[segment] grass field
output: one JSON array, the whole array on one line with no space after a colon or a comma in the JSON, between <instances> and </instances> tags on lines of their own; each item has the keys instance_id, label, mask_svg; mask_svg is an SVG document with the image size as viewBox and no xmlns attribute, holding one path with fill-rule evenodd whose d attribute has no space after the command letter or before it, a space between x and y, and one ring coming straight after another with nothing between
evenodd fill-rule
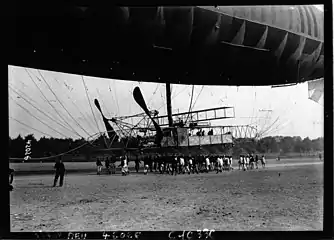
<instances>
[{"instance_id":1,"label":"grass field","mask_svg":"<svg viewBox=\"0 0 334 240\"><path fill-rule=\"evenodd\" d=\"M17 174L23 173L23 174L31 172L35 173L38 172L44 172L53 171L54 163L32 163L27 162L23 163L10 163L10 167L14 169ZM66 162L64 163L66 168L69 172L76 170L74 171L85 171L85 172L89 171L93 172L96 171L96 166L95 162ZM271 159L267 160L268 165L269 164L274 163L282 164L287 163L310 162L317 162L320 160L317 158L301 158L303 159L294 158L288 159L283 159L279 162L274 159ZM128 167L133 168L134 166L134 162L130 162ZM237 161L238 160L234 160L234 164L236 167Z\"/></svg>"},{"instance_id":2,"label":"grass field","mask_svg":"<svg viewBox=\"0 0 334 240\"><path fill-rule=\"evenodd\" d=\"M52 188L52 175L32 176L23 176L15 178L14 191L10 193L11 197L10 205L11 209L12 231L89 231L122 230L193 230L206 228L218 230L322 230L323 214L323 164L303 166L287 166L279 165L266 169L244 172L238 170L217 174L213 173L194 175L181 175L175 176L155 174L132 174L128 176L113 175L75 174L66 176L64 188Z\"/></svg>"}]
</instances>

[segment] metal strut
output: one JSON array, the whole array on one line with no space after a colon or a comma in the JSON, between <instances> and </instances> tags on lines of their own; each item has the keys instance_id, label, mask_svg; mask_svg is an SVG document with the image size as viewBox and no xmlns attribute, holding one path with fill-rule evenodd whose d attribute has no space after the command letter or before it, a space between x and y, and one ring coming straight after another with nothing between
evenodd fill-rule
<instances>
[{"instance_id":1,"label":"metal strut","mask_svg":"<svg viewBox=\"0 0 334 240\"><path fill-rule=\"evenodd\" d=\"M169 127L172 127L173 125L172 113L171 98L171 94L170 83L166 83L166 92L167 108L167 113L168 117Z\"/></svg>"}]
</instances>

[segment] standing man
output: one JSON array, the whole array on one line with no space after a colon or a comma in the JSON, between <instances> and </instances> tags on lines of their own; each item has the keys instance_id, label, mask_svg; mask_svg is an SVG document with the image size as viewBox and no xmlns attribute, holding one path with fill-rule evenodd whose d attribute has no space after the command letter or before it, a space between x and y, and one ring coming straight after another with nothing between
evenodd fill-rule
<instances>
[{"instance_id":1,"label":"standing man","mask_svg":"<svg viewBox=\"0 0 334 240\"><path fill-rule=\"evenodd\" d=\"M158 155L157 153L154 157L154 165L153 166L154 172L157 172L158 159Z\"/></svg>"},{"instance_id":2,"label":"standing man","mask_svg":"<svg viewBox=\"0 0 334 240\"><path fill-rule=\"evenodd\" d=\"M172 175L176 174L174 175L176 176L178 171L177 170L178 159L176 155L175 154L171 156L172 166Z\"/></svg>"},{"instance_id":3,"label":"standing man","mask_svg":"<svg viewBox=\"0 0 334 240\"><path fill-rule=\"evenodd\" d=\"M12 191L13 189L12 182L13 184L13 179L14 169L10 168L9 169L9 191Z\"/></svg>"},{"instance_id":4,"label":"standing man","mask_svg":"<svg viewBox=\"0 0 334 240\"><path fill-rule=\"evenodd\" d=\"M261 159L262 167L263 168L265 168L266 160L265 161L265 157L263 154Z\"/></svg>"},{"instance_id":5,"label":"standing man","mask_svg":"<svg viewBox=\"0 0 334 240\"><path fill-rule=\"evenodd\" d=\"M59 186L62 187L63 185L64 176L65 172L65 167L62 161L62 159L59 159L56 163L54 167L55 169L55 175L53 187L56 187L57 182L59 177L60 177L60 179Z\"/></svg>"},{"instance_id":6,"label":"standing man","mask_svg":"<svg viewBox=\"0 0 334 240\"><path fill-rule=\"evenodd\" d=\"M127 175L129 174L128 165L128 160L127 155L124 155L123 160L122 174L124 171L125 175Z\"/></svg>"},{"instance_id":7,"label":"standing man","mask_svg":"<svg viewBox=\"0 0 334 240\"><path fill-rule=\"evenodd\" d=\"M149 169L152 174L153 170L153 155L149 154L148 158L149 168Z\"/></svg>"},{"instance_id":8,"label":"standing man","mask_svg":"<svg viewBox=\"0 0 334 240\"><path fill-rule=\"evenodd\" d=\"M102 163L100 159L100 157L97 157L96 163L97 169L97 175L100 175L101 173L102 167Z\"/></svg>"},{"instance_id":9,"label":"standing man","mask_svg":"<svg viewBox=\"0 0 334 240\"><path fill-rule=\"evenodd\" d=\"M139 172L139 168L140 164L139 156L137 154L136 156L135 165L135 169L137 173Z\"/></svg>"},{"instance_id":10,"label":"standing man","mask_svg":"<svg viewBox=\"0 0 334 240\"><path fill-rule=\"evenodd\" d=\"M258 163L259 159L257 153L255 156L255 164L257 170L258 168Z\"/></svg>"},{"instance_id":11,"label":"standing man","mask_svg":"<svg viewBox=\"0 0 334 240\"><path fill-rule=\"evenodd\" d=\"M144 174L147 175L149 168L149 158L150 157L146 156L144 158Z\"/></svg>"},{"instance_id":12,"label":"standing man","mask_svg":"<svg viewBox=\"0 0 334 240\"><path fill-rule=\"evenodd\" d=\"M111 172L112 174L116 174L116 160L114 155L111 155L110 159L111 157Z\"/></svg>"},{"instance_id":13,"label":"standing man","mask_svg":"<svg viewBox=\"0 0 334 240\"><path fill-rule=\"evenodd\" d=\"M108 174L111 174L110 167L110 158L109 160L110 156L106 156L105 165L106 168L108 172Z\"/></svg>"},{"instance_id":14,"label":"standing man","mask_svg":"<svg viewBox=\"0 0 334 240\"><path fill-rule=\"evenodd\" d=\"M194 175L193 163L193 159L191 155L189 154L188 160L189 166L189 172L192 172Z\"/></svg>"}]
</instances>

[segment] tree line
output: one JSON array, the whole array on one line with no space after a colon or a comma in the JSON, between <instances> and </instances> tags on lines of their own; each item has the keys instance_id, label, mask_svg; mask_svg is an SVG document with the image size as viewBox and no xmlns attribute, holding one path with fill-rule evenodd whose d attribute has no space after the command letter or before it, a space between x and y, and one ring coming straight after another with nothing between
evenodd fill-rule
<instances>
[{"instance_id":1,"label":"tree line","mask_svg":"<svg viewBox=\"0 0 334 240\"><path fill-rule=\"evenodd\" d=\"M244 141L243 139L238 139L234 142L233 151L233 155L238 155L246 153L251 153L272 154L283 155L291 153L306 154L316 153L323 152L324 146L324 141L323 136L312 140L308 137L303 139L298 136L292 136L294 137L288 136L269 136L256 141L252 140L248 141Z\"/></svg>"},{"instance_id":2,"label":"tree line","mask_svg":"<svg viewBox=\"0 0 334 240\"><path fill-rule=\"evenodd\" d=\"M31 144L31 152L30 157L35 158L39 158L52 156L66 152L84 145L84 146L70 153L72 156L78 156L90 153L94 149L104 148L109 145L108 138L102 135L97 140L92 143L87 142L85 139L78 139L74 140L70 138L64 139L42 137L38 140L34 137L33 133L24 137L20 135L13 139L9 136L9 158L22 158L25 156L26 150L25 151L27 141L30 140ZM258 140L250 139L235 139L233 149L233 155L237 156L241 154L253 153L266 154L276 154L299 153L306 153L323 152L324 142L323 138L310 139L307 137L303 139L301 137L281 136L269 136ZM112 143L112 147L124 147L127 139L120 139L120 141ZM129 141L127 147L137 147L138 141L134 138Z\"/></svg>"}]
</instances>

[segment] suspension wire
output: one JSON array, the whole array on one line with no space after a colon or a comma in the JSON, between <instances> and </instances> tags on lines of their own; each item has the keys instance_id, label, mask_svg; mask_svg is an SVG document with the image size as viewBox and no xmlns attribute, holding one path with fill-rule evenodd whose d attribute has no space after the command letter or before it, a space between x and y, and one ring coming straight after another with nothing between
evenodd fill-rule
<instances>
[{"instance_id":1,"label":"suspension wire","mask_svg":"<svg viewBox=\"0 0 334 240\"><path fill-rule=\"evenodd\" d=\"M283 129L288 125L290 124L291 120L292 119L288 120L284 123L280 125L282 126L277 126L277 127L271 130L270 134L271 134L275 132L279 131Z\"/></svg>"},{"instance_id":2,"label":"suspension wire","mask_svg":"<svg viewBox=\"0 0 334 240\"><path fill-rule=\"evenodd\" d=\"M276 124L276 123L279 119L280 118L279 115L276 119L269 127L262 131L260 131L261 136L262 135L267 132L268 132L269 129L275 124Z\"/></svg>"},{"instance_id":3,"label":"suspension wire","mask_svg":"<svg viewBox=\"0 0 334 240\"><path fill-rule=\"evenodd\" d=\"M79 112L83 118L85 120L86 120L88 124L90 129L93 130L94 133L94 129L91 124L88 117L87 119L86 116L82 113L80 109L76 104L72 98L71 99L70 95L66 94L66 95L68 98L69 99L70 99L72 103ZM59 85L61 88L62 86L59 81L55 78L54 78ZM63 80L63 82L68 90L70 91L67 87L67 85Z\"/></svg>"},{"instance_id":4,"label":"suspension wire","mask_svg":"<svg viewBox=\"0 0 334 240\"><path fill-rule=\"evenodd\" d=\"M51 120L53 121L67 130L71 132L72 131L60 123L58 122L53 118L52 119L52 115L51 117L42 111L37 107L35 106L31 103L18 93L17 93L15 89L13 89L10 85L9 87L10 89L15 92L18 96L24 100L33 107L47 117Z\"/></svg>"},{"instance_id":5,"label":"suspension wire","mask_svg":"<svg viewBox=\"0 0 334 240\"><path fill-rule=\"evenodd\" d=\"M198 99L204 88L204 85L203 85L200 92L197 97L192 107L190 108L193 109Z\"/></svg>"},{"instance_id":6,"label":"suspension wire","mask_svg":"<svg viewBox=\"0 0 334 240\"><path fill-rule=\"evenodd\" d=\"M44 125L56 132L61 135L65 137L66 138L67 136L61 133L50 126L39 119L35 116L28 110L24 107L15 101L11 95L10 97L12 100L14 102L24 110L30 115L40 122Z\"/></svg>"},{"instance_id":7,"label":"suspension wire","mask_svg":"<svg viewBox=\"0 0 334 240\"><path fill-rule=\"evenodd\" d=\"M157 86L153 92L153 93L147 104L148 105L149 105L153 98L153 97L156 93L160 84L159 82L157 85Z\"/></svg>"},{"instance_id":8,"label":"suspension wire","mask_svg":"<svg viewBox=\"0 0 334 240\"><path fill-rule=\"evenodd\" d=\"M171 101L175 99L179 94L185 90L188 86L186 85L183 89L174 96L172 96ZM161 105L157 110L159 110L166 105L165 103ZM162 94L161 93L162 98L164 98Z\"/></svg>"},{"instance_id":9,"label":"suspension wire","mask_svg":"<svg viewBox=\"0 0 334 240\"><path fill-rule=\"evenodd\" d=\"M291 120L286 120L284 123L280 124L266 132L265 134L271 134L278 131L282 130L284 128L289 124L290 124Z\"/></svg>"},{"instance_id":10,"label":"suspension wire","mask_svg":"<svg viewBox=\"0 0 334 240\"><path fill-rule=\"evenodd\" d=\"M113 82L114 88L113 89L115 94L116 102L119 115L120 113L120 112L118 100L116 92L117 92L116 88L116 84L114 80Z\"/></svg>"},{"instance_id":11,"label":"suspension wire","mask_svg":"<svg viewBox=\"0 0 334 240\"><path fill-rule=\"evenodd\" d=\"M277 122L277 118L276 121L272 124L265 130L264 129L263 134L265 134L272 131L272 130L277 128L283 125L285 123L279 124L277 125L279 126L274 127L273 125ZM289 111L291 111L291 104L289 108L287 105L286 105L284 109L284 113L280 115L284 115ZM291 95L289 95L289 100L291 100ZM279 120L279 117L278 118Z\"/></svg>"},{"instance_id":12,"label":"suspension wire","mask_svg":"<svg viewBox=\"0 0 334 240\"><path fill-rule=\"evenodd\" d=\"M186 124L189 117L191 109L192 102L193 100L194 86L193 84L192 88L191 99L189 106L188 114L186 119L185 122Z\"/></svg>"},{"instance_id":13,"label":"suspension wire","mask_svg":"<svg viewBox=\"0 0 334 240\"><path fill-rule=\"evenodd\" d=\"M116 102L113 96L113 89L112 91L109 83L108 85L110 93L111 91L112 103L115 103Z\"/></svg>"},{"instance_id":14,"label":"suspension wire","mask_svg":"<svg viewBox=\"0 0 334 240\"><path fill-rule=\"evenodd\" d=\"M37 106L42 109L41 105L40 107L39 105L36 101L31 98L25 93L23 91L16 87L15 86L14 84L9 83L9 86L12 86L12 90L15 91L16 94L19 95L20 98L24 98L21 96L26 96L24 97L28 99L32 102ZM54 118L57 118L59 120L56 115L53 114L55 113L51 113L45 110L42 111L46 112ZM24 83L19 80L17 81L19 82L23 84ZM45 99L41 99L44 101L45 101ZM14 90L15 89L17 90Z\"/></svg>"},{"instance_id":15,"label":"suspension wire","mask_svg":"<svg viewBox=\"0 0 334 240\"><path fill-rule=\"evenodd\" d=\"M43 76L40 71L39 69L38 71L39 73L42 78L48 87L49 89L53 94L64 109L73 120L87 135L88 136L90 135L77 121L65 107L54 92Z\"/></svg>"},{"instance_id":16,"label":"suspension wire","mask_svg":"<svg viewBox=\"0 0 334 240\"><path fill-rule=\"evenodd\" d=\"M14 120L22 125L27 127L28 128L32 129L40 133L50 137L54 137L50 135L41 131L30 126L14 118L10 116L8 117Z\"/></svg>"},{"instance_id":17,"label":"suspension wire","mask_svg":"<svg viewBox=\"0 0 334 240\"><path fill-rule=\"evenodd\" d=\"M254 117L255 105L254 107L256 99L256 93L254 96L254 102L253 106L252 113L251 117L250 122L253 122ZM254 91L254 86L252 86L252 87Z\"/></svg>"},{"instance_id":18,"label":"suspension wire","mask_svg":"<svg viewBox=\"0 0 334 240\"><path fill-rule=\"evenodd\" d=\"M88 93L88 90L84 80L83 76L81 76L84 87L86 94L87 99L89 103L90 107L92 113L96 124L98 129L99 133L102 135L98 125L98 122L97 121L93 110L91 104ZM104 135L103 134L103 138L106 145L107 146L106 140Z\"/></svg>"},{"instance_id":19,"label":"suspension wire","mask_svg":"<svg viewBox=\"0 0 334 240\"><path fill-rule=\"evenodd\" d=\"M36 83L33 79L30 74L25 67L25 70L28 74L30 78L33 82L35 85L39 90L40 91L44 98L49 104L56 112L61 119L72 129L72 132L79 136L81 138L83 138L80 134L75 131L71 125L69 125L68 121L64 120L64 119L59 113L57 110L49 101L45 96L43 93L43 92Z\"/></svg>"},{"instance_id":20,"label":"suspension wire","mask_svg":"<svg viewBox=\"0 0 334 240\"><path fill-rule=\"evenodd\" d=\"M33 79L30 74L31 74L40 82L42 82L42 80L37 76L33 73L28 73L30 72L26 70L26 71L30 77L34 84L38 89L40 93L41 93L44 100L44 101L48 102L49 105L54 109L57 114L58 120L60 119L68 126L72 129L72 132L76 134L82 138L82 136L69 124L69 120L66 115L65 116L62 112L57 111L57 109L50 103L53 102L57 102L57 100L50 100L46 97L41 89ZM60 115L61 112L62 114L63 116Z\"/></svg>"},{"instance_id":21,"label":"suspension wire","mask_svg":"<svg viewBox=\"0 0 334 240\"><path fill-rule=\"evenodd\" d=\"M110 117L111 115L111 111L110 113L109 108L105 107L107 106L104 101L100 94L99 90L96 88L96 90L100 99L101 99L103 107L106 109L109 115Z\"/></svg>"},{"instance_id":22,"label":"suspension wire","mask_svg":"<svg viewBox=\"0 0 334 240\"><path fill-rule=\"evenodd\" d=\"M39 105L36 101L31 98L25 93L14 86L14 84L12 84L14 89L17 89L15 90L20 91L21 95L23 95L37 106ZM45 110L42 111L46 112L51 116L59 121L60 118L57 115L56 116L54 112L49 112ZM48 101L44 99L43 96L39 96L41 99L42 100L45 102L46 102ZM23 82L19 80L16 80L19 82L23 84Z\"/></svg>"},{"instance_id":23,"label":"suspension wire","mask_svg":"<svg viewBox=\"0 0 334 240\"><path fill-rule=\"evenodd\" d=\"M19 97L23 99L25 96L25 99L29 99L30 102L33 102L31 103L29 103L28 100L24 100L26 101L30 104L35 104L37 106L41 109L42 109L42 106L38 105L40 104L35 101L35 100L31 98L25 93L13 84L9 82L8 85L9 88L16 93ZM49 112L45 110L42 111L46 112L54 118L56 118L56 116ZM45 103L45 99L41 99L44 101ZM58 117L57 119L59 120Z\"/></svg>"}]
</instances>

